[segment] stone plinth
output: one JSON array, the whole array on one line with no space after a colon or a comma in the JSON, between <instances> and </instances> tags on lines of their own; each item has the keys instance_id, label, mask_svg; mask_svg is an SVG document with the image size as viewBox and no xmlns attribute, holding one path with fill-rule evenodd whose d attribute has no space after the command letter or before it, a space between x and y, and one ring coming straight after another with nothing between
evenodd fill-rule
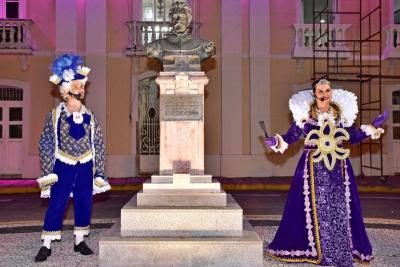
<instances>
[{"instance_id":1,"label":"stone plinth","mask_svg":"<svg viewBox=\"0 0 400 267\"><path fill-rule=\"evenodd\" d=\"M221 190L221 186L219 182L205 183L192 183L191 182L190 187L188 187L184 185L178 185L166 183L164 184L155 184L147 182L143 183L143 192L146 193L171 193L169 192L180 193L211 192L219 193Z\"/></svg>"},{"instance_id":2,"label":"stone plinth","mask_svg":"<svg viewBox=\"0 0 400 267\"><path fill-rule=\"evenodd\" d=\"M186 207L182 206L178 207L167 207L163 206L141 207L137 205L135 195L121 210L121 236L132 236L145 237L149 236L168 237L178 237L223 236L242 236L242 229L243 211L232 197L228 197L227 205L218 207Z\"/></svg>"},{"instance_id":3,"label":"stone plinth","mask_svg":"<svg viewBox=\"0 0 400 267\"><path fill-rule=\"evenodd\" d=\"M173 183L173 175L152 175L151 178L151 183L159 184L166 183ZM193 183L208 183L212 182L212 175L190 175L190 182Z\"/></svg>"},{"instance_id":4,"label":"stone plinth","mask_svg":"<svg viewBox=\"0 0 400 267\"><path fill-rule=\"evenodd\" d=\"M204 174L204 87L209 81L203 72L188 72L184 73L168 72L161 72L156 80L160 88L160 175L169 175L177 173Z\"/></svg>"},{"instance_id":5,"label":"stone plinth","mask_svg":"<svg viewBox=\"0 0 400 267\"><path fill-rule=\"evenodd\" d=\"M155 206L153 207L161 206L178 207L176 206L195 207L199 207L203 206L207 207L221 207L226 206L227 202L227 197L225 192L221 190L219 192L207 193L209 192L203 193L196 192L194 193L185 192L179 193L166 192L160 193L143 193L142 189L137 195L137 206Z\"/></svg>"},{"instance_id":6,"label":"stone plinth","mask_svg":"<svg viewBox=\"0 0 400 267\"><path fill-rule=\"evenodd\" d=\"M146 181L143 185L143 194L152 193L167 193L180 193L184 194L195 193L221 193L221 186L219 182L211 179L211 176L207 175L197 176L193 176L189 174L172 174L174 175L164 177L159 175L153 176L150 182Z\"/></svg>"},{"instance_id":7,"label":"stone plinth","mask_svg":"<svg viewBox=\"0 0 400 267\"><path fill-rule=\"evenodd\" d=\"M181 206L186 207L199 207L203 206L208 207L222 207L227 205L226 194L221 188L220 184L217 180L213 180L211 175L174 174L170 176L156 175L152 176L151 181L146 181L143 185L143 189L137 195L137 206L141 207L152 206L177 207Z\"/></svg>"},{"instance_id":8,"label":"stone plinth","mask_svg":"<svg viewBox=\"0 0 400 267\"><path fill-rule=\"evenodd\" d=\"M104 267L123 266L139 266L160 267L171 266L182 267L191 266L195 267L202 266L247 267L259 267L263 266L263 242L251 226L244 220L244 227L242 236L238 237L186 237L182 238L166 237L122 237L120 234L120 225L116 224L104 233L99 242L99 258L100 266Z\"/></svg>"}]
</instances>

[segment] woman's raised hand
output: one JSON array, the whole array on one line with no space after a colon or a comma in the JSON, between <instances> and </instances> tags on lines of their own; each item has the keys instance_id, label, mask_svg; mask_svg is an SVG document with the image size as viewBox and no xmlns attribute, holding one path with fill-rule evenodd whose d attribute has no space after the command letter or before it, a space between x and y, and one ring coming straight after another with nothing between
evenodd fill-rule
<instances>
[{"instance_id":1,"label":"woman's raised hand","mask_svg":"<svg viewBox=\"0 0 400 267\"><path fill-rule=\"evenodd\" d=\"M373 121L372 123L375 128L379 128L385 121L387 118L388 114L387 110L384 110L384 112L376 117Z\"/></svg>"}]
</instances>

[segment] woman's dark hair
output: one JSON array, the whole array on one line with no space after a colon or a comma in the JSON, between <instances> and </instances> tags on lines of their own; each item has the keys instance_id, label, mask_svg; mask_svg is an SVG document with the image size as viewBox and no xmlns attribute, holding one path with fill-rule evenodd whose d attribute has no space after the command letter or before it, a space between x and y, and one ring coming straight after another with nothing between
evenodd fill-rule
<instances>
[{"instance_id":1,"label":"woman's dark hair","mask_svg":"<svg viewBox=\"0 0 400 267\"><path fill-rule=\"evenodd\" d=\"M318 120L318 110L317 103L314 99L314 102L311 104L309 112L309 117L315 119L313 120ZM341 116L341 110L339 105L334 102L330 102L330 106L332 107L333 111L333 115L335 119L335 120L339 120Z\"/></svg>"}]
</instances>

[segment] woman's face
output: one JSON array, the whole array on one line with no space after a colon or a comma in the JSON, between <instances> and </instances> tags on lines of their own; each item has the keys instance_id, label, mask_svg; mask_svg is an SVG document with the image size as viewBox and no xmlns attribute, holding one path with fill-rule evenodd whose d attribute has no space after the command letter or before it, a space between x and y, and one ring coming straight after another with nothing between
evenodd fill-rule
<instances>
[{"instance_id":1,"label":"woman's face","mask_svg":"<svg viewBox=\"0 0 400 267\"><path fill-rule=\"evenodd\" d=\"M330 103L332 99L332 91L331 87L329 83L325 83L321 84L317 84L315 88L315 92L314 92L317 103L317 105L319 109L329 107Z\"/></svg>"}]
</instances>

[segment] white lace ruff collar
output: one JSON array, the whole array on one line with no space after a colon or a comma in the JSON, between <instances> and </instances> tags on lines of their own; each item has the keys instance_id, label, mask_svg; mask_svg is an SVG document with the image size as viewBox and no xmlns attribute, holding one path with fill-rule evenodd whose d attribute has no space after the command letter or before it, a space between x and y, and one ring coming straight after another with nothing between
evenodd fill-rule
<instances>
[{"instance_id":1,"label":"white lace ruff collar","mask_svg":"<svg viewBox=\"0 0 400 267\"><path fill-rule=\"evenodd\" d=\"M82 104L80 111L75 112L71 113L68 110L66 106L65 102L62 102L58 105L57 110L58 108L58 113L59 115L62 109L66 112L67 116L73 115L73 121L77 124L81 124L83 121L83 114L89 114L89 113L86 107Z\"/></svg>"},{"instance_id":2,"label":"white lace ruff collar","mask_svg":"<svg viewBox=\"0 0 400 267\"><path fill-rule=\"evenodd\" d=\"M341 89L332 89L332 101L336 103L339 107L341 111L340 118L340 123L345 127L349 127L355 122L358 112L357 98L355 94L351 92ZM297 93L292 96L289 101L289 108L292 112L293 118L297 125L301 128L303 128L304 124L309 118L310 105L314 102L314 98L312 94L312 90L305 90Z\"/></svg>"}]
</instances>

